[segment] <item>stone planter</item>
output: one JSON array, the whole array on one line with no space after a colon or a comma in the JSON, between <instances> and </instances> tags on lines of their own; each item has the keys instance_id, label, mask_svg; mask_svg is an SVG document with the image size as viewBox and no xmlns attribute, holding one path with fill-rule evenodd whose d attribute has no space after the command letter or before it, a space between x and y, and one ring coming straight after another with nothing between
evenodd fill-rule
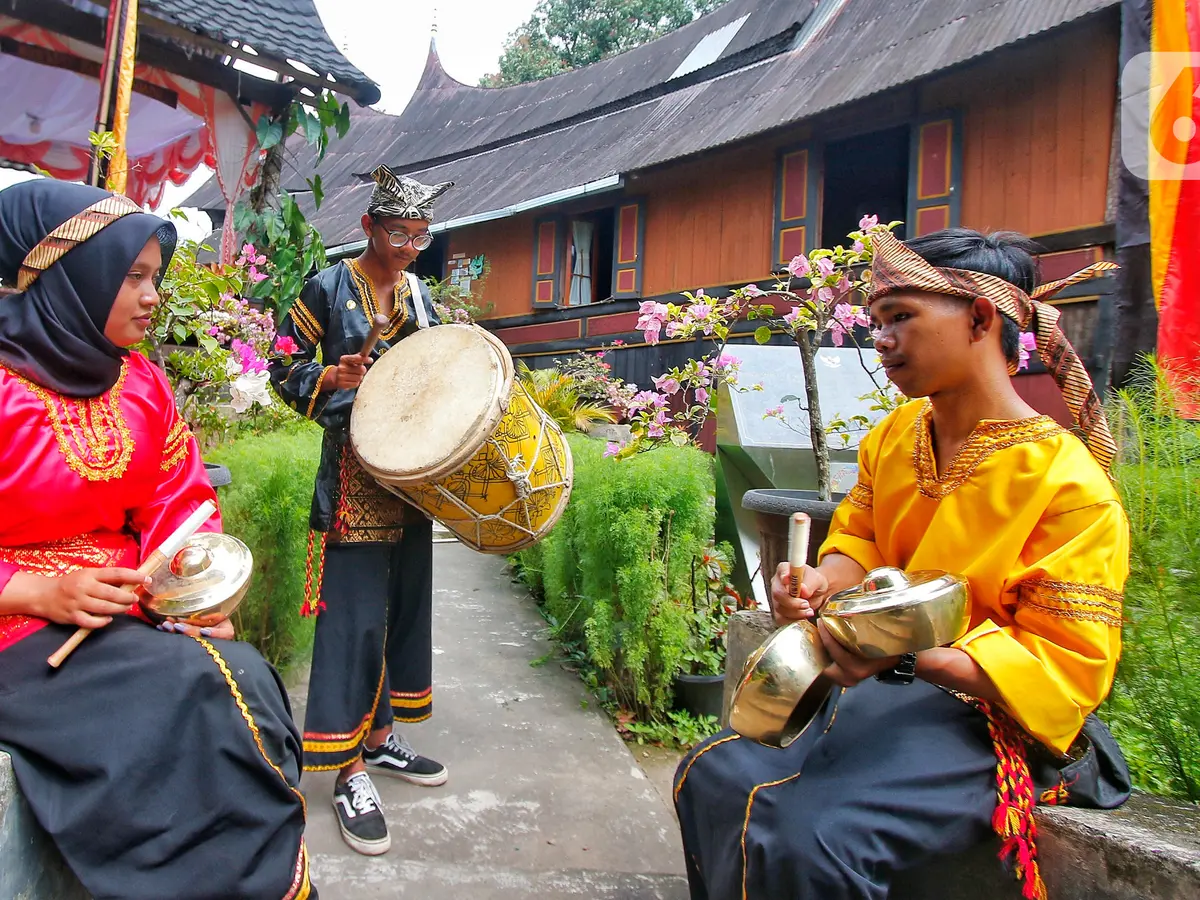
<instances>
[{"instance_id":1,"label":"stone planter","mask_svg":"<svg viewBox=\"0 0 1200 900\"><path fill-rule=\"evenodd\" d=\"M722 707L725 675L698 675L678 674L674 680L674 708L698 715L718 717L722 716Z\"/></svg>"},{"instance_id":2,"label":"stone planter","mask_svg":"<svg viewBox=\"0 0 1200 900\"><path fill-rule=\"evenodd\" d=\"M834 501L821 501L814 491L763 489L748 491L742 498L742 507L755 512L760 539L761 575L769 597L770 582L779 563L787 560L789 521L794 512L804 512L811 517L811 534L808 559L808 564L815 567L818 552L827 535L834 512L843 495L834 494Z\"/></svg>"}]
</instances>

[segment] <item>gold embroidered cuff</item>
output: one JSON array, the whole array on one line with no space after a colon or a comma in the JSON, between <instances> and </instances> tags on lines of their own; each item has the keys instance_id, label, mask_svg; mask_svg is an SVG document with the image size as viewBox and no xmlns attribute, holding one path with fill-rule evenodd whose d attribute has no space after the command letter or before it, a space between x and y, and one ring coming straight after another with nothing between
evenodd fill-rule
<instances>
[{"instance_id":1,"label":"gold embroidered cuff","mask_svg":"<svg viewBox=\"0 0 1200 900\"><path fill-rule=\"evenodd\" d=\"M310 396L310 401L305 415L310 418L314 417L317 402L322 393L321 388L328 373L337 368L334 366L325 366L318 378L315 386Z\"/></svg>"},{"instance_id":2,"label":"gold embroidered cuff","mask_svg":"<svg viewBox=\"0 0 1200 900\"><path fill-rule=\"evenodd\" d=\"M1099 585L1047 580L1033 580L1020 583L1018 587L1018 602L1021 607L1062 618L1096 622L1118 628L1123 624L1122 610L1124 597L1119 593Z\"/></svg>"}]
</instances>

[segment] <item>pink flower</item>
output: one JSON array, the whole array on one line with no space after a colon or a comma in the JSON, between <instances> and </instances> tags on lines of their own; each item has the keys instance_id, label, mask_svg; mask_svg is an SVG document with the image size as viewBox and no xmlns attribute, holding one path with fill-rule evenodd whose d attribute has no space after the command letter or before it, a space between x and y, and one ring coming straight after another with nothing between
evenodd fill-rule
<instances>
[{"instance_id":1,"label":"pink flower","mask_svg":"<svg viewBox=\"0 0 1200 900\"><path fill-rule=\"evenodd\" d=\"M680 388L680 384L678 380L668 375L653 378L653 382L657 390L668 396L672 395L678 392Z\"/></svg>"},{"instance_id":2,"label":"pink flower","mask_svg":"<svg viewBox=\"0 0 1200 900\"><path fill-rule=\"evenodd\" d=\"M639 313L642 318L655 315L655 307L658 305L653 301L648 300L641 303L639 307Z\"/></svg>"},{"instance_id":3,"label":"pink flower","mask_svg":"<svg viewBox=\"0 0 1200 900\"><path fill-rule=\"evenodd\" d=\"M800 314L800 308L798 307L793 307L791 311L783 316L783 320L790 328L795 326Z\"/></svg>"},{"instance_id":4,"label":"pink flower","mask_svg":"<svg viewBox=\"0 0 1200 900\"><path fill-rule=\"evenodd\" d=\"M673 321L666 324L666 335L669 339L675 337L682 332L683 328L682 322Z\"/></svg>"},{"instance_id":5,"label":"pink flower","mask_svg":"<svg viewBox=\"0 0 1200 900\"><path fill-rule=\"evenodd\" d=\"M638 410L650 408L657 409L667 406L667 397L652 391L641 391L634 395L629 404L630 410Z\"/></svg>"},{"instance_id":6,"label":"pink flower","mask_svg":"<svg viewBox=\"0 0 1200 900\"><path fill-rule=\"evenodd\" d=\"M609 458L617 456L621 449L621 445L616 442L608 442L605 450L603 454L603 458Z\"/></svg>"},{"instance_id":7,"label":"pink flower","mask_svg":"<svg viewBox=\"0 0 1200 900\"><path fill-rule=\"evenodd\" d=\"M265 265L267 262L267 256L259 254L253 261L257 265Z\"/></svg>"},{"instance_id":8,"label":"pink flower","mask_svg":"<svg viewBox=\"0 0 1200 900\"><path fill-rule=\"evenodd\" d=\"M277 339L274 349L275 353L285 356L289 356L299 352L299 348L295 341L289 336L282 336Z\"/></svg>"},{"instance_id":9,"label":"pink flower","mask_svg":"<svg viewBox=\"0 0 1200 900\"><path fill-rule=\"evenodd\" d=\"M252 282L259 283L267 279L267 275L258 271L256 267L252 266L248 269L248 276Z\"/></svg>"},{"instance_id":10,"label":"pink flower","mask_svg":"<svg viewBox=\"0 0 1200 900\"><path fill-rule=\"evenodd\" d=\"M744 290L747 295L753 298L765 296L765 293L755 284L752 283L745 286Z\"/></svg>"},{"instance_id":11,"label":"pink flower","mask_svg":"<svg viewBox=\"0 0 1200 900\"><path fill-rule=\"evenodd\" d=\"M765 411L763 417L765 418L782 417L784 410L783 406L781 405L769 409Z\"/></svg>"},{"instance_id":12,"label":"pink flower","mask_svg":"<svg viewBox=\"0 0 1200 900\"><path fill-rule=\"evenodd\" d=\"M669 415L667 409L659 409L656 414L653 420L654 424L661 425L667 424Z\"/></svg>"},{"instance_id":13,"label":"pink flower","mask_svg":"<svg viewBox=\"0 0 1200 900\"><path fill-rule=\"evenodd\" d=\"M695 398L697 403L702 404L707 404L709 400L709 393L704 387L697 387L695 390Z\"/></svg>"},{"instance_id":14,"label":"pink flower","mask_svg":"<svg viewBox=\"0 0 1200 900\"><path fill-rule=\"evenodd\" d=\"M741 360L731 354L727 351L723 351L714 362L714 366L718 369L725 369L734 368L741 365Z\"/></svg>"},{"instance_id":15,"label":"pink flower","mask_svg":"<svg viewBox=\"0 0 1200 900\"><path fill-rule=\"evenodd\" d=\"M712 307L708 304L702 303L695 303L690 307L689 312L694 319L703 319L708 317L712 311Z\"/></svg>"},{"instance_id":16,"label":"pink flower","mask_svg":"<svg viewBox=\"0 0 1200 900\"><path fill-rule=\"evenodd\" d=\"M1030 333L1021 333L1019 341L1018 354L1018 362L1017 369L1020 371L1028 368L1029 360L1032 352L1036 350L1036 338L1034 334Z\"/></svg>"},{"instance_id":17,"label":"pink flower","mask_svg":"<svg viewBox=\"0 0 1200 900\"><path fill-rule=\"evenodd\" d=\"M833 274L835 269L835 265L831 258L825 257L816 261L815 266L817 272L820 277L826 278Z\"/></svg>"},{"instance_id":18,"label":"pink flower","mask_svg":"<svg viewBox=\"0 0 1200 900\"><path fill-rule=\"evenodd\" d=\"M657 345L659 342L660 328L656 325L655 327L647 329L643 332L644 339L648 345Z\"/></svg>"},{"instance_id":19,"label":"pink flower","mask_svg":"<svg viewBox=\"0 0 1200 900\"><path fill-rule=\"evenodd\" d=\"M257 253L255 246L250 242L244 244L241 250L241 255L249 259L255 257Z\"/></svg>"},{"instance_id":20,"label":"pink flower","mask_svg":"<svg viewBox=\"0 0 1200 900\"><path fill-rule=\"evenodd\" d=\"M816 292L816 300L822 304L827 304L833 301L835 297L835 294L833 289L829 287L821 287Z\"/></svg>"},{"instance_id":21,"label":"pink flower","mask_svg":"<svg viewBox=\"0 0 1200 900\"><path fill-rule=\"evenodd\" d=\"M705 298L704 289L702 288L696 291L694 296L697 301L701 300Z\"/></svg>"},{"instance_id":22,"label":"pink flower","mask_svg":"<svg viewBox=\"0 0 1200 900\"><path fill-rule=\"evenodd\" d=\"M661 425L651 423L647 430L647 434L652 438L660 438L664 436L665 432Z\"/></svg>"},{"instance_id":23,"label":"pink flower","mask_svg":"<svg viewBox=\"0 0 1200 900\"><path fill-rule=\"evenodd\" d=\"M625 341L621 339L617 339L612 342L614 347L619 347L625 345Z\"/></svg>"},{"instance_id":24,"label":"pink flower","mask_svg":"<svg viewBox=\"0 0 1200 900\"><path fill-rule=\"evenodd\" d=\"M852 247L852 251L856 253L861 253L865 250L865 246L862 241L856 240Z\"/></svg>"},{"instance_id":25,"label":"pink flower","mask_svg":"<svg viewBox=\"0 0 1200 900\"><path fill-rule=\"evenodd\" d=\"M804 255L800 255L793 258L788 266L788 270L791 275L798 278L806 277L811 273L812 269L808 259Z\"/></svg>"},{"instance_id":26,"label":"pink flower","mask_svg":"<svg viewBox=\"0 0 1200 900\"><path fill-rule=\"evenodd\" d=\"M878 217L875 215L867 215L860 220L859 225L860 230L866 231L875 227L878 225Z\"/></svg>"}]
</instances>

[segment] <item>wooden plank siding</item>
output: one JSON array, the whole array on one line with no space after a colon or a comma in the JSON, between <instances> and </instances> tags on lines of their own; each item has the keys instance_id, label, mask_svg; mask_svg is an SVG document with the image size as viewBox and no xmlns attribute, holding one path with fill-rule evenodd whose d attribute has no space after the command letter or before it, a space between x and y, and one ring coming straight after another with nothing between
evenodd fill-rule
<instances>
[{"instance_id":1,"label":"wooden plank siding","mask_svg":"<svg viewBox=\"0 0 1200 900\"><path fill-rule=\"evenodd\" d=\"M448 231L449 243L446 260L461 252L473 257L484 253L491 267L480 301L482 305L495 304L488 318L495 318L526 314L532 310L532 257L534 249L534 225L535 215L531 213Z\"/></svg>"},{"instance_id":2,"label":"wooden plank siding","mask_svg":"<svg viewBox=\"0 0 1200 900\"><path fill-rule=\"evenodd\" d=\"M1108 21L1098 21L1071 30L1054 41L1014 48L960 72L933 80L921 90L920 105L923 112L960 106L965 112L964 176L961 224L983 230L1014 230L1029 234L1043 234L1097 225L1104 222L1118 81L1118 36Z\"/></svg>"}]
</instances>

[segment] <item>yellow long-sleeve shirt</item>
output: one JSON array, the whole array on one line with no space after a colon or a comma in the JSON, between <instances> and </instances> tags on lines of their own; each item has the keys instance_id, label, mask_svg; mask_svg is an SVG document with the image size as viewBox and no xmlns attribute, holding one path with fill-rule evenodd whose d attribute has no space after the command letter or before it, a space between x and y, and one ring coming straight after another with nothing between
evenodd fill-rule
<instances>
[{"instance_id":1,"label":"yellow long-sleeve shirt","mask_svg":"<svg viewBox=\"0 0 1200 900\"><path fill-rule=\"evenodd\" d=\"M1008 710L1032 736L1065 753L1088 715L1101 703L1110 688L1120 652L1122 595L1129 565L1129 526L1112 483L1081 441L1047 417L981 422L944 472L938 473L930 435L931 408L927 401L913 401L893 412L867 435L860 446L858 482L839 507L821 554L844 553L868 570L885 564L907 570L938 569L966 576L972 591L971 631L954 645L968 653L994 681Z\"/></svg>"}]
</instances>

